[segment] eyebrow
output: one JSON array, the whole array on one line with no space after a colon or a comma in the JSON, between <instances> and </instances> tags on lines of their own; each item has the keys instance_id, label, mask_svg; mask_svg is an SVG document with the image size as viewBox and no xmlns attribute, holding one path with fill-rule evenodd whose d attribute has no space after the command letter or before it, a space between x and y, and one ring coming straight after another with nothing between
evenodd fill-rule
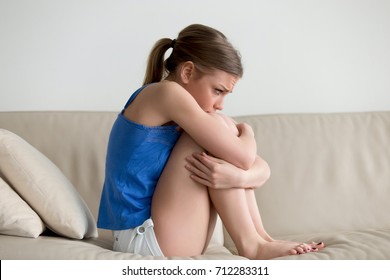
<instances>
[{"instance_id":1,"label":"eyebrow","mask_svg":"<svg viewBox=\"0 0 390 280\"><path fill-rule=\"evenodd\" d=\"M232 91L227 88L222 84L219 84L220 87L226 92L231 93Z\"/></svg>"}]
</instances>

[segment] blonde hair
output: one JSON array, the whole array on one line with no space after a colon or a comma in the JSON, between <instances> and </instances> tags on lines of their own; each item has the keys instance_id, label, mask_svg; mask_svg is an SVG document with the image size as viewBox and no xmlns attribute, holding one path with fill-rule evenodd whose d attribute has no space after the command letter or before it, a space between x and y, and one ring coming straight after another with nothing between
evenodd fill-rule
<instances>
[{"instance_id":1,"label":"blonde hair","mask_svg":"<svg viewBox=\"0 0 390 280\"><path fill-rule=\"evenodd\" d=\"M192 61L198 70L203 73L217 69L231 74L241 78L243 74L243 69L239 52L234 48L223 33L213 28L199 24L194 24L185 28L181 31L176 39L163 38L156 42L149 55L146 72L143 85L155 82L159 82L165 78L169 73L173 73L180 64L188 61ZM165 52L172 47L172 54L164 61Z\"/></svg>"}]
</instances>

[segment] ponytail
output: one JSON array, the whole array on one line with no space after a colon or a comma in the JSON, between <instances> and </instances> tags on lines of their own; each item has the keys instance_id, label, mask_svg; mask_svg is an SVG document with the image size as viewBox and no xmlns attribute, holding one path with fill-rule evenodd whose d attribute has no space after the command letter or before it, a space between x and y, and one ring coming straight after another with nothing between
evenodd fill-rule
<instances>
[{"instance_id":1,"label":"ponytail","mask_svg":"<svg viewBox=\"0 0 390 280\"><path fill-rule=\"evenodd\" d=\"M185 28L181 31L176 39L162 38L154 46L149 56L144 81L144 85L162 81L168 75L175 72L177 68L180 64L191 60L197 67L200 73L207 73L208 71L218 69L236 76L236 77L241 78L243 74L243 69L239 52L233 47L224 34L217 30L207 26L198 24L194 24ZM164 56L168 48L173 48L172 53L165 61Z\"/></svg>"},{"instance_id":2,"label":"ponytail","mask_svg":"<svg viewBox=\"0 0 390 280\"><path fill-rule=\"evenodd\" d=\"M166 71L164 65L164 57L165 53L172 45L173 40L167 38L163 38L158 41L154 46L150 54L148 59L146 72L143 84L145 85L156 82L160 82L166 74Z\"/></svg>"}]
</instances>

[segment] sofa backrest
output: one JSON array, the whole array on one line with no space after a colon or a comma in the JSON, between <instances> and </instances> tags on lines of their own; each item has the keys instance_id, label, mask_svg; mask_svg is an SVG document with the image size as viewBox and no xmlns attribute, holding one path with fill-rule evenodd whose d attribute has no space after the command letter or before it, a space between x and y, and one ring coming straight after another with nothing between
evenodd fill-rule
<instances>
[{"instance_id":1,"label":"sofa backrest","mask_svg":"<svg viewBox=\"0 0 390 280\"><path fill-rule=\"evenodd\" d=\"M44 154L52 161L56 164L72 183L84 199L94 216L97 217L98 209L100 200L102 185L104 180L105 160L108 138L113 123L118 113L106 112L0 112L0 127L11 131L24 139ZM105 231L102 231L98 233L105 239L110 238L111 234Z\"/></svg>"},{"instance_id":2,"label":"sofa backrest","mask_svg":"<svg viewBox=\"0 0 390 280\"><path fill-rule=\"evenodd\" d=\"M306 233L326 232L373 228L390 228L390 206L389 202L390 192L390 112L374 112L370 113L255 115L234 118L239 122L245 121L252 126L255 132L258 145L258 153L269 163L271 170L271 178L263 187L256 190L257 200L264 224L270 234L279 236ZM118 113L108 112L0 112L0 128L7 129L19 135L42 152L60 168L82 195L95 217L97 215L104 175L106 151L109 133Z\"/></svg>"},{"instance_id":3,"label":"sofa backrest","mask_svg":"<svg viewBox=\"0 0 390 280\"><path fill-rule=\"evenodd\" d=\"M390 112L369 112L363 113L299 114L238 117L237 121L245 121L254 128L258 143L258 153L270 164L271 176L268 182L257 191L257 199L265 227L271 235L287 235L367 229L390 228Z\"/></svg>"}]
</instances>

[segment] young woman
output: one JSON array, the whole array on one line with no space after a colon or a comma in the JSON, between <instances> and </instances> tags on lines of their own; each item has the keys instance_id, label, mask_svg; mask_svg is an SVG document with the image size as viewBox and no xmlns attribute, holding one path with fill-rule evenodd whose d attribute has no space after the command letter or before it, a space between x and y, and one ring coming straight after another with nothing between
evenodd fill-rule
<instances>
[{"instance_id":1,"label":"young woman","mask_svg":"<svg viewBox=\"0 0 390 280\"><path fill-rule=\"evenodd\" d=\"M203 25L191 25L181 31L177 39L160 39L150 53L144 85L132 95L114 124L110 137L107 154L106 175L99 212L98 227L114 230L114 250L137 253L144 255L187 256L201 254L206 248L214 228L217 211L237 247L240 255L253 259L267 259L290 254L298 254L316 251L325 245L321 244L307 244L273 240L264 230L255 199L253 188L262 185L269 177L269 167L257 154L253 131L247 124L234 124L231 119L215 113L223 108L223 100L232 90L243 73L240 56L221 32ZM164 60L165 52L172 47L172 54Z\"/></svg>"}]
</instances>

